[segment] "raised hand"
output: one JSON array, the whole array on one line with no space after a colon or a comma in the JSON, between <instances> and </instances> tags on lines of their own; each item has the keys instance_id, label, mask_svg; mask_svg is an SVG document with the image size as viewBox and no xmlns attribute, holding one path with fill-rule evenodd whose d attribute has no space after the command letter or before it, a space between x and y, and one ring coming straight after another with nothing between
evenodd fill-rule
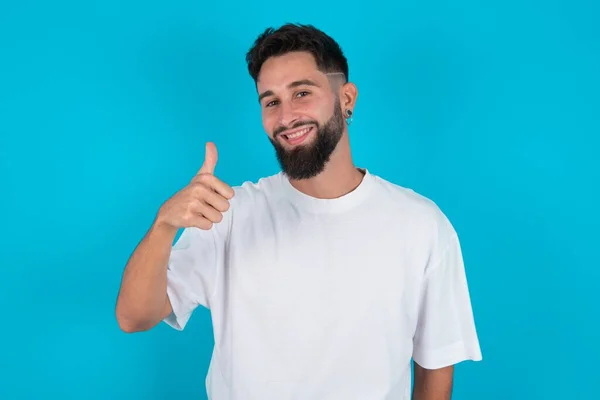
<instances>
[{"instance_id":1,"label":"raised hand","mask_svg":"<svg viewBox=\"0 0 600 400\"><path fill-rule=\"evenodd\" d=\"M228 210L230 205L229 201L234 196L234 190L228 185L216 177L214 173L218 158L218 154L215 144L208 142L206 146L204 163L189 184L165 202L159 210L156 221L158 225L166 225L175 229L191 227L195 227L205 230L211 229L212 225L221 221L224 213Z\"/></svg>"}]
</instances>

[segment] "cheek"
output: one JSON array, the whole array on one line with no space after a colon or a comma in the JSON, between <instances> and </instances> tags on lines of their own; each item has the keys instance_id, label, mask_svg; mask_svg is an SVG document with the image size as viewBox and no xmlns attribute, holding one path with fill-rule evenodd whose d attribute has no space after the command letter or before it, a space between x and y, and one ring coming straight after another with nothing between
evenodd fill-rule
<instances>
[{"instance_id":1,"label":"cheek","mask_svg":"<svg viewBox=\"0 0 600 400\"><path fill-rule=\"evenodd\" d=\"M318 101L316 99L312 99L306 98L307 99L302 99L298 101L295 105L295 112L301 115L306 115L304 116L310 117L314 119L315 116L319 115L319 111L321 108Z\"/></svg>"},{"instance_id":2,"label":"cheek","mask_svg":"<svg viewBox=\"0 0 600 400\"><path fill-rule=\"evenodd\" d=\"M267 113L263 113L262 116L262 122L263 128L270 138L271 136L272 138L272 133L276 127L276 120L273 116L272 114Z\"/></svg>"},{"instance_id":3,"label":"cheek","mask_svg":"<svg viewBox=\"0 0 600 400\"><path fill-rule=\"evenodd\" d=\"M330 118L331 114L331 104L324 99L320 99L320 101L306 102L305 104L299 105L299 111L311 119L318 121L322 123L326 121Z\"/></svg>"}]
</instances>

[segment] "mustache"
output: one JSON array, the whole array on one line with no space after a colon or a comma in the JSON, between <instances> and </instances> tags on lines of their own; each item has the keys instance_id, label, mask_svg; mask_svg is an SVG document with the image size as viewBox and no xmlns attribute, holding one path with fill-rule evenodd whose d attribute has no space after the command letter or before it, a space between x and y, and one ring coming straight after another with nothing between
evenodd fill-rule
<instances>
[{"instance_id":1,"label":"mustache","mask_svg":"<svg viewBox=\"0 0 600 400\"><path fill-rule=\"evenodd\" d=\"M289 130L297 128L306 125L316 125L317 129L319 127L318 123L316 121L309 120L305 121L299 121L288 127L282 126L277 127L274 131L273 134L274 139L276 137L287 130Z\"/></svg>"}]
</instances>

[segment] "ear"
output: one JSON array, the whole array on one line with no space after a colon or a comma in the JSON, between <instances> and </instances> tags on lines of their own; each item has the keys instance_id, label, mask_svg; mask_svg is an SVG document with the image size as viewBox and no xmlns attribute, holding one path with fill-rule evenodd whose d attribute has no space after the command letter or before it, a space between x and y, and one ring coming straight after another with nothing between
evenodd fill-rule
<instances>
[{"instance_id":1,"label":"ear","mask_svg":"<svg viewBox=\"0 0 600 400\"><path fill-rule=\"evenodd\" d=\"M341 104L340 105L343 111L350 110L353 114L358 94L358 90L355 84L350 82L343 84L340 88L340 96L339 96Z\"/></svg>"}]
</instances>

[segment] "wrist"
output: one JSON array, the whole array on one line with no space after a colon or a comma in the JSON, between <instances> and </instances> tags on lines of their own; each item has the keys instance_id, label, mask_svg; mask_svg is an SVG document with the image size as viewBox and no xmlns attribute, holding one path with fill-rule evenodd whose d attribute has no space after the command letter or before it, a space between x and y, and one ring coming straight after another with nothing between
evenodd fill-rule
<instances>
[{"instance_id":1,"label":"wrist","mask_svg":"<svg viewBox=\"0 0 600 400\"><path fill-rule=\"evenodd\" d=\"M160 236L164 236L174 238L177 233L178 228L161 219L159 215L155 220L150 229L151 233L155 233Z\"/></svg>"}]
</instances>

